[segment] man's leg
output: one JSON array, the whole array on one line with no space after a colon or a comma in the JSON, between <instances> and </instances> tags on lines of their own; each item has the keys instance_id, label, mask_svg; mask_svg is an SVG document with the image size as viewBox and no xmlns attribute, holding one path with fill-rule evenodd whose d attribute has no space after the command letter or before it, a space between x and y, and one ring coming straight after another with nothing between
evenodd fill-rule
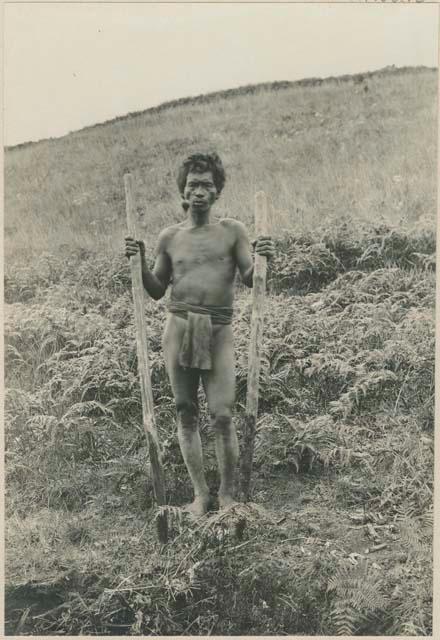
<instances>
[{"instance_id":1,"label":"man's leg","mask_svg":"<svg viewBox=\"0 0 440 640\"><path fill-rule=\"evenodd\" d=\"M168 319L164 335L163 346L166 366L175 399L177 414L178 437L181 451L193 485L195 498L192 504L187 509L197 517L206 513L209 501L209 490L204 476L202 448L198 425L198 405L197 394L199 382L199 374L198 370L184 369L179 364L178 359L184 328L184 321L176 316L172 316Z\"/></svg>"},{"instance_id":2,"label":"man's leg","mask_svg":"<svg viewBox=\"0 0 440 640\"><path fill-rule=\"evenodd\" d=\"M216 451L221 481L219 491L219 503L221 508L226 507L234 502L235 478L238 456L238 441L236 431L232 419L232 415L235 398L235 361L233 345L232 330L230 325L214 327L212 359L213 367L211 371L201 372L211 418L211 424L215 431Z\"/></svg>"}]
</instances>

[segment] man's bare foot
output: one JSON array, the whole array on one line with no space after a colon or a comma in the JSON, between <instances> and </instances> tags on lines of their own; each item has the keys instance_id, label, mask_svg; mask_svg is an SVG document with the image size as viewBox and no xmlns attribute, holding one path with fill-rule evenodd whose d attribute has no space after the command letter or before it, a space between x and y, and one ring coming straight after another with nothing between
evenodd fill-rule
<instances>
[{"instance_id":1,"label":"man's bare foot","mask_svg":"<svg viewBox=\"0 0 440 640\"><path fill-rule=\"evenodd\" d=\"M218 496L219 502L219 508L222 509L226 509L237 503L231 495L220 495Z\"/></svg>"},{"instance_id":2,"label":"man's bare foot","mask_svg":"<svg viewBox=\"0 0 440 640\"><path fill-rule=\"evenodd\" d=\"M201 517L207 513L210 499L209 496L196 496L193 502L185 507L185 510L193 516L197 518Z\"/></svg>"}]
</instances>

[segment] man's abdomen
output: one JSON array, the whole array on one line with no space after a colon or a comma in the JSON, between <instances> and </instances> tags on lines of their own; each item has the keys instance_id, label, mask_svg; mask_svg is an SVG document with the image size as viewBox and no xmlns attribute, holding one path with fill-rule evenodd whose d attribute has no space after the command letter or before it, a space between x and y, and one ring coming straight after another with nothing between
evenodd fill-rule
<instances>
[{"instance_id":1,"label":"man's abdomen","mask_svg":"<svg viewBox=\"0 0 440 640\"><path fill-rule=\"evenodd\" d=\"M171 291L171 299L177 301L184 302L195 305L232 306L234 295L234 276L228 264L226 268L219 265L208 265L205 263L199 267L195 267L186 273L174 278L174 280Z\"/></svg>"}]
</instances>

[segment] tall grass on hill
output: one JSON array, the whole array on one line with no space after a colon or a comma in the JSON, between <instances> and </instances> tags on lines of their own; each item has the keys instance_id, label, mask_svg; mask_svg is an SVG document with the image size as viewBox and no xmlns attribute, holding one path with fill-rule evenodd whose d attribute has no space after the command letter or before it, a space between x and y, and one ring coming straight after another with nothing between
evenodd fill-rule
<instances>
[{"instance_id":1,"label":"tall grass on hill","mask_svg":"<svg viewBox=\"0 0 440 640\"><path fill-rule=\"evenodd\" d=\"M7 629L43 634L185 634L189 627L198 634L301 633L310 635L359 634L429 635L432 623L431 576L434 362L434 278L432 258L433 232L398 236L384 229L357 237L343 224L329 221L312 235L286 237L272 267L271 304L262 353L260 413L255 450L254 475L261 500L276 477L296 480L308 501L302 505L278 504L293 522L284 528L249 516L244 538L234 538L235 525L208 520L201 531L185 525L175 507L191 498L175 431L175 411L160 346L165 310L164 302L146 304L156 416L163 449L172 530L170 545L159 555L154 542L152 484L143 432L128 267L122 256L80 252L66 262L63 256L43 256L31 266L17 264L6 279L7 398ZM237 361L237 418L239 427L246 391L250 298L239 290L235 321ZM208 482L214 492L218 485L213 438L207 428L208 416L202 403L201 426ZM387 551L370 559L365 550L381 541ZM354 522L360 538L349 541ZM271 519L283 520L273 508Z\"/></svg>"},{"instance_id":2,"label":"tall grass on hill","mask_svg":"<svg viewBox=\"0 0 440 640\"><path fill-rule=\"evenodd\" d=\"M236 217L251 225L253 194L261 188L271 195L277 212L273 232L282 236L282 229L311 228L330 215L348 215L356 219L384 218L389 221L415 221L423 216L433 217L435 209L435 114L436 76L431 70L392 75L373 74L361 84L357 80L311 86L293 86L274 92L263 88L250 94L224 98L209 104L190 104L156 113L147 112L94 129L87 129L55 141L44 141L27 147L8 150L5 156L5 246L8 260L48 251L66 251L70 247L101 247L113 252L119 246L125 229L123 174L128 169L134 174L137 187L137 200L145 235L153 242L161 228L182 219L175 179L177 163L189 153L204 148L215 148L223 158L228 174L228 182L217 207L218 215Z\"/></svg>"},{"instance_id":3,"label":"tall grass on hill","mask_svg":"<svg viewBox=\"0 0 440 640\"><path fill-rule=\"evenodd\" d=\"M432 551L434 434L435 168L434 122L435 82L432 72L408 72L306 86L282 86L276 93L260 90L138 115L51 141L8 150L5 289L6 485L6 627L8 635L430 635L432 631ZM190 499L190 487L176 437L175 410L161 350L165 303L146 300L153 393L169 498L170 542L160 551L155 541L153 487L144 437L128 262L120 253L125 224L122 173L129 168L135 175L150 262L153 258L153 241L160 228L181 218L174 178L177 158L203 146L216 148L225 161L229 176L217 213L235 216L252 225L254 191L263 187L271 197L278 254L269 267L269 305L262 353L260 408L254 457L255 505L215 514L190 527L178 507ZM236 420L240 438L246 391L251 304L250 293L239 284L234 317L237 376ZM208 484L215 495L219 481L207 410L201 402L201 428ZM202 119L202 128L193 125L196 112Z\"/></svg>"}]
</instances>

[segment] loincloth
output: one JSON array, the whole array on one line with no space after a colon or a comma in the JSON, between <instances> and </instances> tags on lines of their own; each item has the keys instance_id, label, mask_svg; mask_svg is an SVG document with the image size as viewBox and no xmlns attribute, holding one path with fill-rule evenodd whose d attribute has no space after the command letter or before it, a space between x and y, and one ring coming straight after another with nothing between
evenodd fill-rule
<instances>
[{"instance_id":1,"label":"loincloth","mask_svg":"<svg viewBox=\"0 0 440 640\"><path fill-rule=\"evenodd\" d=\"M168 305L168 310L172 313L187 320L186 327L179 354L179 364L185 368L192 368L206 370L212 369L212 325L226 325L231 324L233 311L232 307L207 306L202 307L181 302L171 301Z\"/></svg>"}]
</instances>

